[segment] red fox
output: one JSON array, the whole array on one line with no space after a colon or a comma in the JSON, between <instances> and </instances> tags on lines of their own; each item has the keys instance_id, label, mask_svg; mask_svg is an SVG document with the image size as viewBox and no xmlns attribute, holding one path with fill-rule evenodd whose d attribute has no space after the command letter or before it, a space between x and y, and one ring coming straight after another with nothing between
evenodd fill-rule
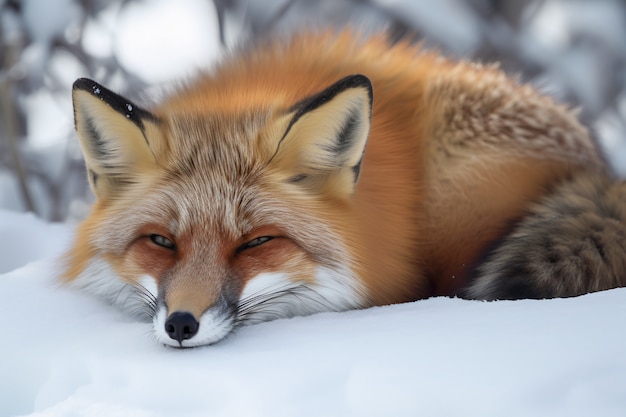
<instances>
[{"instance_id":1,"label":"red fox","mask_svg":"<svg viewBox=\"0 0 626 417\"><path fill-rule=\"evenodd\" d=\"M211 70L147 110L88 79L78 79L73 86L75 124L96 202L89 217L79 227L73 248L69 251L64 279L124 308L145 312L153 319L155 337L166 346L190 347L217 343L239 325L324 311L338 311L412 301L438 295L485 299L570 296L626 284L625 188L611 183L609 169L598 147L571 110L510 79L495 67L452 61L402 41L392 46L383 35L364 37L345 31L338 33L299 34L286 40L267 41L231 53ZM613 193L612 207L604 207L603 193Z\"/></svg>"}]
</instances>

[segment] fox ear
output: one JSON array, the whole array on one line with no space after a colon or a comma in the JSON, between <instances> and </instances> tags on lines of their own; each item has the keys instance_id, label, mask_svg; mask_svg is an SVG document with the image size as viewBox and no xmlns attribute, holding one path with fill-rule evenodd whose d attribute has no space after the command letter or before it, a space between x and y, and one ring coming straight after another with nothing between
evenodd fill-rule
<instances>
[{"instance_id":1,"label":"fox ear","mask_svg":"<svg viewBox=\"0 0 626 417\"><path fill-rule=\"evenodd\" d=\"M151 170L156 167L158 155L164 142L158 130L158 120L150 113L138 107L130 101L114 93L89 79L78 79L73 86L73 98L75 125L89 174L89 181L93 191L99 199L107 199L115 196L126 185L137 181L136 177Z\"/></svg>"},{"instance_id":2,"label":"fox ear","mask_svg":"<svg viewBox=\"0 0 626 417\"><path fill-rule=\"evenodd\" d=\"M363 75L351 75L340 80L323 91L298 103L291 109L290 118L283 135L279 142L273 158L283 172L287 172L289 176L287 180L292 183L300 183L316 189L332 190L344 195L351 195L360 173L361 164L370 128L373 95L371 81Z\"/></svg>"}]
</instances>

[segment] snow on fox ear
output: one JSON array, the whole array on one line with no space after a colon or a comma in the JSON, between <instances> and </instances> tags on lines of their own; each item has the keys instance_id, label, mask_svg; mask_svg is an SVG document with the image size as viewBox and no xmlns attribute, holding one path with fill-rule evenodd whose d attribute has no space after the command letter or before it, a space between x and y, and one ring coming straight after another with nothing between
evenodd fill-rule
<instances>
[{"instance_id":1,"label":"snow on fox ear","mask_svg":"<svg viewBox=\"0 0 626 417\"><path fill-rule=\"evenodd\" d=\"M351 75L340 80L321 92L298 103L291 109L289 121L282 137L278 143L272 162L282 171L289 173L288 181L328 191L332 190L344 195L351 195L359 176L361 165L370 128L373 92L370 80L363 75Z\"/></svg>"},{"instance_id":2,"label":"snow on fox ear","mask_svg":"<svg viewBox=\"0 0 626 417\"><path fill-rule=\"evenodd\" d=\"M115 196L125 185L135 182L138 175L149 172L156 167L158 155L163 151L164 141L158 130L158 119L150 113L138 107L130 101L112 92L93 81L83 78L76 81L73 86L73 97L75 124L89 174L90 185L99 199L107 199Z\"/></svg>"}]
</instances>

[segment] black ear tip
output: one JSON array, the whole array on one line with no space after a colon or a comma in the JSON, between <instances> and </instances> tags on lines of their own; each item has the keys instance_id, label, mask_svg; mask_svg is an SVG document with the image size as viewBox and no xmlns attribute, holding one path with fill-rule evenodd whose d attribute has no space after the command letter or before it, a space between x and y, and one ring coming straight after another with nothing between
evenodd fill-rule
<instances>
[{"instance_id":1,"label":"black ear tip","mask_svg":"<svg viewBox=\"0 0 626 417\"><path fill-rule=\"evenodd\" d=\"M370 79L366 76L362 74L355 74L350 76L347 78L351 79L355 86L360 86L371 87L371 83Z\"/></svg>"},{"instance_id":2,"label":"black ear tip","mask_svg":"<svg viewBox=\"0 0 626 417\"><path fill-rule=\"evenodd\" d=\"M78 78L73 84L73 90L81 90L91 92L98 95L98 91L102 91L102 86L90 79L86 78Z\"/></svg>"},{"instance_id":3,"label":"black ear tip","mask_svg":"<svg viewBox=\"0 0 626 417\"><path fill-rule=\"evenodd\" d=\"M366 76L362 74L355 74L344 78L343 80L345 83L345 87L348 88L358 87L365 88L368 90L369 97L371 102L373 98L373 87L370 79Z\"/></svg>"}]
</instances>

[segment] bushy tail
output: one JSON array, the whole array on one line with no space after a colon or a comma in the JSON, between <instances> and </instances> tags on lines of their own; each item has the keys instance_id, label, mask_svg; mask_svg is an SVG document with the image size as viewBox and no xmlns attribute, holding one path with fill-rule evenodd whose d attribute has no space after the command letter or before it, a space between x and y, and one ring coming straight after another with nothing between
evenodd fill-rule
<instances>
[{"instance_id":1,"label":"bushy tail","mask_svg":"<svg viewBox=\"0 0 626 417\"><path fill-rule=\"evenodd\" d=\"M604 175L583 173L557 187L555 191L531 208L528 214L487 258L478 269L477 277L461 296L466 298L488 300L503 299L568 297L611 288L626 286L626 181L613 181Z\"/></svg>"}]
</instances>

